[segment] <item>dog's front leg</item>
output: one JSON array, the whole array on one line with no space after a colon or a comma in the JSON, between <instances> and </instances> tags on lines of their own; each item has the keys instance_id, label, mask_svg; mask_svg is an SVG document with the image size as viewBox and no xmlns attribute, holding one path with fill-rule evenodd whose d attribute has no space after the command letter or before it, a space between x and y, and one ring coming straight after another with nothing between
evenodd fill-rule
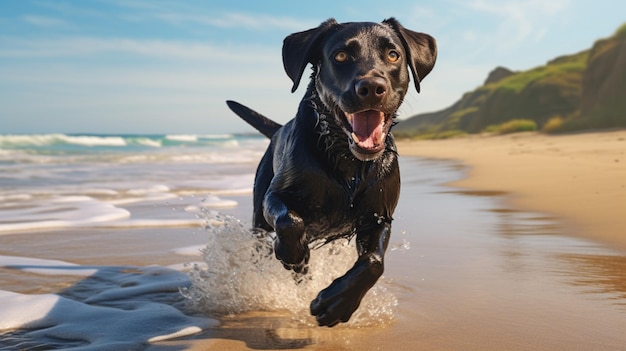
<instances>
[{"instance_id":1,"label":"dog's front leg","mask_svg":"<svg viewBox=\"0 0 626 351\"><path fill-rule=\"evenodd\" d=\"M343 276L336 279L313 300L310 307L311 314L315 316L319 325L331 327L341 322L347 322L358 307L365 293L373 286L382 274L384 269L384 254L388 244L391 230L391 223L384 221L381 225L377 224L364 230L360 230L357 234L357 248L360 256L354 266Z\"/></svg>"},{"instance_id":2,"label":"dog's front leg","mask_svg":"<svg viewBox=\"0 0 626 351\"><path fill-rule=\"evenodd\" d=\"M284 267L297 273L306 273L310 253L306 236L304 222L300 216L294 211L289 210L276 192L269 191L266 195L264 201L264 216L267 222L273 225L276 234L276 238L274 242L274 248L275 256L282 262Z\"/></svg>"}]
</instances>

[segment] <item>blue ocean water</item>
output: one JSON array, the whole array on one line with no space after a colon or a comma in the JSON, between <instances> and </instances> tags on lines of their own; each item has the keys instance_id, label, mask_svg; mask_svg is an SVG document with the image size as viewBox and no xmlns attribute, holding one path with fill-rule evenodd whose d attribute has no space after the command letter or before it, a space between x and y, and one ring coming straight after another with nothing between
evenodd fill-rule
<instances>
[{"instance_id":1,"label":"blue ocean water","mask_svg":"<svg viewBox=\"0 0 626 351\"><path fill-rule=\"evenodd\" d=\"M79 134L33 134L29 135L0 135L0 234L22 231L110 225L141 226L150 225L171 226L194 224L193 216L180 215L176 218L151 217L149 211L132 211L133 206L152 204L159 206L182 197L202 195L202 206L220 207L237 205L230 201L221 200L220 195L231 193L250 193L255 168L268 142L266 138L255 135L104 135ZM190 204L192 210L201 204Z\"/></svg>"}]
</instances>

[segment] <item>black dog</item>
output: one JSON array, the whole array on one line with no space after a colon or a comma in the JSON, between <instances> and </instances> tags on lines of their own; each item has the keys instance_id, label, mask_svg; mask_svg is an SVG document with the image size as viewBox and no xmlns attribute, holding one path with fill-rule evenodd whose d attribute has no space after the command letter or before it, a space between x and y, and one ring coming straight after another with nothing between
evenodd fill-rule
<instances>
[{"instance_id":1,"label":"black dog","mask_svg":"<svg viewBox=\"0 0 626 351\"><path fill-rule=\"evenodd\" d=\"M256 228L275 232L274 253L286 268L303 274L308 271L309 243L355 236L359 259L348 272L319 293L309 307L320 325L332 326L347 321L358 307L363 297L383 273L383 258L389 241L392 217L399 196L400 180L396 149L390 130L397 111L408 89L410 67L417 92L421 81L433 68L436 57L436 42L431 36L405 29L392 17L381 23L338 23L333 19L323 22L319 27L289 35L283 44L283 61L286 72L293 82L292 93L297 88L306 65L311 62L313 69L310 83L294 119L283 126L233 101L226 102L232 110L269 138L271 142L257 169L253 199L254 205L253 224Z\"/></svg>"}]
</instances>

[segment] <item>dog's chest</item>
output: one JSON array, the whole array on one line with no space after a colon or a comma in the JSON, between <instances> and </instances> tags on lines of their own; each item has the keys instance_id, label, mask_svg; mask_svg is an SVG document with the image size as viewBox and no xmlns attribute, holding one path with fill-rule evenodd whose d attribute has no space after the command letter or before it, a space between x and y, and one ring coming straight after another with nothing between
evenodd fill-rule
<instances>
[{"instance_id":1,"label":"dog's chest","mask_svg":"<svg viewBox=\"0 0 626 351\"><path fill-rule=\"evenodd\" d=\"M368 174L354 172L348 175L334 176L324 176L319 174L315 175L315 187L305 190L298 201L299 212L305 221L309 238L316 239L338 236L348 236L354 233L358 226L367 223L375 223L385 212L383 193L378 180Z\"/></svg>"}]
</instances>

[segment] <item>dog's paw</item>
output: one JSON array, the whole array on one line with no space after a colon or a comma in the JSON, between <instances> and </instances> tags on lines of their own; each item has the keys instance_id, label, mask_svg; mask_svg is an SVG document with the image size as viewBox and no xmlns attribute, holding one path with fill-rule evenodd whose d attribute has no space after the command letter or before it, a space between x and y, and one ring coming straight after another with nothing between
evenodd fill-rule
<instances>
[{"instance_id":1,"label":"dog's paw","mask_svg":"<svg viewBox=\"0 0 626 351\"><path fill-rule=\"evenodd\" d=\"M274 242L274 251L275 255L283 264L286 269L295 271L297 273L305 273L310 255L310 251L306 239L303 220L293 212L289 212L288 215L277 218L275 228L277 236Z\"/></svg>"},{"instance_id":2,"label":"dog's paw","mask_svg":"<svg viewBox=\"0 0 626 351\"><path fill-rule=\"evenodd\" d=\"M319 326L325 326L332 327L340 323L344 323L348 321L359 306L362 298L361 294L346 288L343 284L333 284L321 291L315 299L310 303L310 313L315 316Z\"/></svg>"},{"instance_id":3,"label":"dog's paw","mask_svg":"<svg viewBox=\"0 0 626 351\"><path fill-rule=\"evenodd\" d=\"M281 261L285 269L292 270L297 273L306 274L308 271L308 263L310 256L310 251L307 245L299 246L301 245L294 246L284 245L283 241L276 237L274 244L274 252L277 259Z\"/></svg>"}]
</instances>

